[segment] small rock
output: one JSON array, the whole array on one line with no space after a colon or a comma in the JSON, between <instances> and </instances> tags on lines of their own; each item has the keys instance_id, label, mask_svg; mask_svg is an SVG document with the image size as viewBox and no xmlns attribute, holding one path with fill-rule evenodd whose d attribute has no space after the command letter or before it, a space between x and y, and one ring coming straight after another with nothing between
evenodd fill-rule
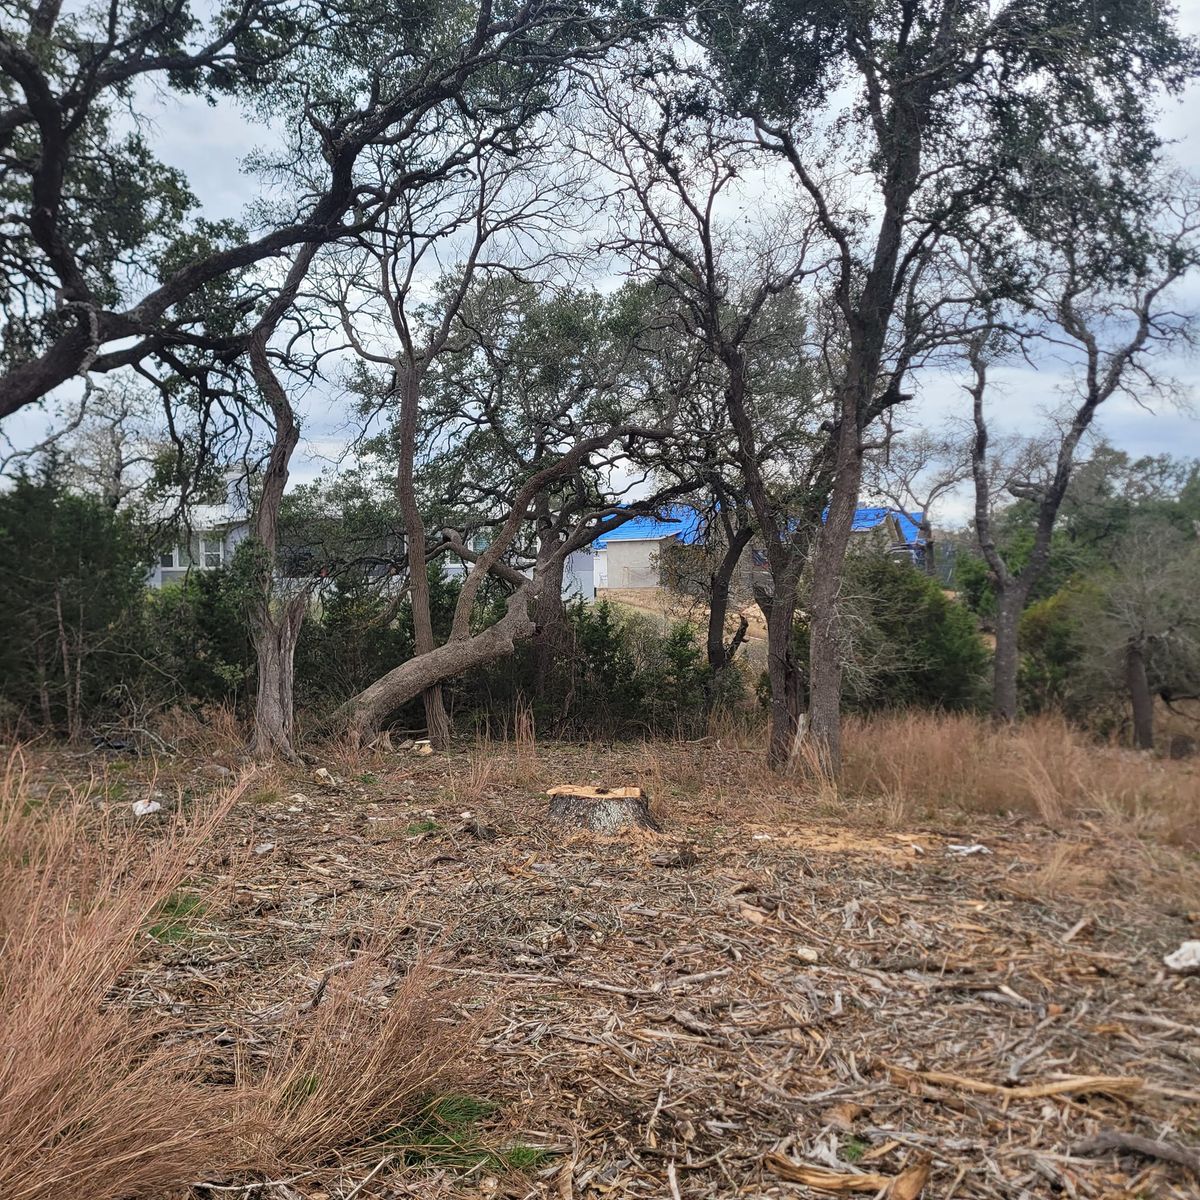
<instances>
[{"instance_id":1,"label":"small rock","mask_svg":"<svg viewBox=\"0 0 1200 1200\"><path fill-rule=\"evenodd\" d=\"M1184 941L1177 950L1165 956L1163 960L1168 969L1176 973L1189 975L1200 974L1200 941Z\"/></svg>"},{"instance_id":2,"label":"small rock","mask_svg":"<svg viewBox=\"0 0 1200 1200\"><path fill-rule=\"evenodd\" d=\"M162 804L156 800L148 799L143 799L134 802L132 805L132 810L135 816L140 817L150 815L162 811Z\"/></svg>"}]
</instances>

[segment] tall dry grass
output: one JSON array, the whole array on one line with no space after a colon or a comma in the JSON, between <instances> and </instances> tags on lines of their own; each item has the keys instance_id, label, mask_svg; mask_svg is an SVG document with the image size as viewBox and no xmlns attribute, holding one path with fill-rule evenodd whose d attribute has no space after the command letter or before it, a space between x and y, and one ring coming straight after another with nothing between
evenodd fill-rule
<instances>
[{"instance_id":1,"label":"tall dry grass","mask_svg":"<svg viewBox=\"0 0 1200 1200\"><path fill-rule=\"evenodd\" d=\"M29 796L20 754L8 759L0 787L0 1195L7 1200L120 1200L131 1197L159 1196L196 1178L228 1144L234 1110L229 1096L202 1086L197 1069L179 1047L163 1040L171 1031L162 1021L142 1018L108 997L139 956L145 923L184 878L189 858L238 795L234 788L198 822L174 825L155 843L134 839L96 818L87 793L44 813Z\"/></svg>"},{"instance_id":2,"label":"tall dry grass","mask_svg":"<svg viewBox=\"0 0 1200 1200\"><path fill-rule=\"evenodd\" d=\"M474 1039L476 1019L464 1019L456 1012L456 994L429 960L420 960L397 980L388 969L389 956L379 943L347 962L328 967L311 999L286 1022L263 1068L242 1063L243 1123L251 1159L260 1171L290 1170L322 1162L356 1148L388 1143L434 1096L462 1087L467 1078L463 1050Z\"/></svg>"},{"instance_id":3,"label":"tall dry grass","mask_svg":"<svg viewBox=\"0 0 1200 1200\"><path fill-rule=\"evenodd\" d=\"M323 972L316 987L280 1004L274 1028L257 1028L254 1050L241 1053L234 1085L212 1083L192 1048L206 1043L182 1036L174 1020L154 1011L133 1011L122 998L122 986L152 942L145 931L184 881L211 836L252 782L247 778L212 801L199 818L129 827L121 811L107 816L88 787L51 806L32 798L19 753L12 754L0 782L0 1196L5 1200L132 1200L177 1194L198 1181L253 1177L279 1169L319 1166L370 1146L381 1133L419 1111L442 1088L461 1081L471 1023L456 1016L455 997L427 960L398 973L385 940L376 942Z\"/></svg>"},{"instance_id":4,"label":"tall dry grass","mask_svg":"<svg viewBox=\"0 0 1200 1200\"><path fill-rule=\"evenodd\" d=\"M1172 844L1200 844L1200 770L1191 763L1163 761L1145 754L1098 744L1056 717L1041 717L1008 729L971 715L904 713L848 721L845 731L844 760L840 786L843 797L882 798L894 814L910 815L920 809L1027 813L1054 826L1069 817L1091 815L1126 823L1133 830Z\"/></svg>"}]
</instances>

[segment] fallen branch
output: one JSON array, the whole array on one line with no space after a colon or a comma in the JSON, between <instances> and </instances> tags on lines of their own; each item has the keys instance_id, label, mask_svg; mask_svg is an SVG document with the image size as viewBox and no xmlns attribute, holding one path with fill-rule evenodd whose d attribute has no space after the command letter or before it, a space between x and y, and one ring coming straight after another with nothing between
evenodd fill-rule
<instances>
[{"instance_id":1,"label":"fallen branch","mask_svg":"<svg viewBox=\"0 0 1200 1200\"><path fill-rule=\"evenodd\" d=\"M1007 1086L946 1072L918 1072L885 1063L885 1068L891 1076L901 1082L919 1082L954 1087L967 1091L1022 1099L1050 1097L1055 1095L1100 1093L1120 1097L1142 1090L1147 1082L1139 1077L1085 1075L1073 1076L1038 1084Z\"/></svg>"},{"instance_id":2,"label":"fallen branch","mask_svg":"<svg viewBox=\"0 0 1200 1200\"><path fill-rule=\"evenodd\" d=\"M1117 1130L1106 1130L1072 1145L1071 1154L1081 1156L1101 1155L1111 1152L1135 1154L1147 1158L1156 1159L1180 1165L1200 1176L1200 1153L1164 1142Z\"/></svg>"}]
</instances>

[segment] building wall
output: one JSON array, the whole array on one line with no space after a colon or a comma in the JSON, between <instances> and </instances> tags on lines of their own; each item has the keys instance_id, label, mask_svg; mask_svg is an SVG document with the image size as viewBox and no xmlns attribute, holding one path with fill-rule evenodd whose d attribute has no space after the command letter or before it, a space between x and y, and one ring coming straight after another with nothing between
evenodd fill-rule
<instances>
[{"instance_id":1,"label":"building wall","mask_svg":"<svg viewBox=\"0 0 1200 1200\"><path fill-rule=\"evenodd\" d=\"M607 570L605 586L610 589L639 589L656 588L660 586L660 573L658 559L661 544L660 540L610 540L607 544Z\"/></svg>"}]
</instances>

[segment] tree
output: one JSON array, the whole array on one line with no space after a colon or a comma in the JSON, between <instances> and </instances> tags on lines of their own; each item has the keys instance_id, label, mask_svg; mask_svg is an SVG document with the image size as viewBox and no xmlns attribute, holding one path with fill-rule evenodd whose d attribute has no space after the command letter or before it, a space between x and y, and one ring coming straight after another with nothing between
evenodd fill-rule
<instances>
[{"instance_id":1,"label":"tree","mask_svg":"<svg viewBox=\"0 0 1200 1200\"><path fill-rule=\"evenodd\" d=\"M19 475L12 488L0 494L0 545L7 567L0 581L0 609L5 613L8 631L0 658L0 690L18 718L34 711L45 729L61 729L72 741L81 738L90 714L121 672L120 666L128 654L142 597L151 549L127 514L116 513L98 498L71 494L57 477L57 465L51 457L37 476Z\"/></svg>"},{"instance_id":2,"label":"tree","mask_svg":"<svg viewBox=\"0 0 1200 1200\"><path fill-rule=\"evenodd\" d=\"M798 295L800 283L827 265L810 254L813 227L810 214L786 204L746 238L743 211L749 201L740 180L752 170L753 157L740 135L711 114L696 115L663 80L641 79L632 71L626 78L598 80L590 92L601 126L581 148L618 178L624 222L612 235L615 247L655 284L665 300L662 306L694 342L704 367L717 373L723 402L720 427L701 432L700 446L725 436L734 448L734 456L769 567L771 590L759 592L767 622L770 693L769 762L781 770L793 762L800 726L800 684L792 652L792 629L800 577L828 495L820 425L824 412L806 312Z\"/></svg>"},{"instance_id":3,"label":"tree","mask_svg":"<svg viewBox=\"0 0 1200 1200\"><path fill-rule=\"evenodd\" d=\"M925 429L912 434L890 433L884 440L884 445L869 457L866 477L869 487L880 497L913 520L917 527L917 544L923 569L931 577L937 575L936 548L932 511L935 505L971 477L970 453L966 438L933 434Z\"/></svg>"},{"instance_id":4,"label":"tree","mask_svg":"<svg viewBox=\"0 0 1200 1200\"><path fill-rule=\"evenodd\" d=\"M1173 308L1172 286L1197 265L1196 211L1192 197L1185 196L1173 213L1170 227L1138 229L1133 251L1122 254L1130 234L1118 229L1118 242L1104 241L1095 251L1110 253L1098 267L1072 221L1052 243L1040 243L1037 255L1042 281L1027 293L1025 305L1039 323L1034 335L1048 339L1063 353L1071 355L1070 399L1059 414L1041 452L1027 457L1024 471L1008 472L1007 493L1030 504L1035 514L1031 545L1020 568L1005 559L998 546L994 521L995 487L989 464L990 431L986 402L989 366L1002 342L995 304L986 300L981 328L967 339L973 421L972 469L975 487L975 529L996 597L993 715L1002 721L1015 721L1018 712L1019 624L1032 590L1048 566L1055 524L1070 482L1078 448L1102 404L1119 394L1142 395L1165 386L1152 372L1151 352L1191 339L1190 322Z\"/></svg>"},{"instance_id":5,"label":"tree","mask_svg":"<svg viewBox=\"0 0 1200 1200\"><path fill-rule=\"evenodd\" d=\"M428 138L446 119L447 108L494 115L494 91L520 81L528 97L567 60L598 52L628 34L631 24L585 6L549 0L413 9L370 0L336 0L318 5L244 0L199 18L185 0L118 1L79 10L19 0L0 35L0 149L3 153L0 294L6 315L0 395L0 417L37 401L74 376L132 367L194 379L208 403L216 400L207 379L247 349L249 332L241 322L259 304L255 268L302 245L330 242L369 226L376 213L424 176L424 163L410 160L404 175L379 189L365 183L356 168L372 149ZM255 230L188 217L196 205L182 176L158 162L145 138L118 118L138 89L155 88L210 97L230 95L268 115L289 143L271 171L300 174L304 184L292 204L259 207L263 225Z\"/></svg>"},{"instance_id":6,"label":"tree","mask_svg":"<svg viewBox=\"0 0 1200 1200\"><path fill-rule=\"evenodd\" d=\"M1054 156L1060 187L1099 163L1115 205L1138 193L1139 179L1156 154L1152 98L1160 86L1179 89L1196 66L1195 50L1178 36L1168 9L1078 0L1052 4L963 5L954 0L908 0L890 5L852 0L738 0L697 9L697 33L709 54L697 69L696 103L712 95L712 72L721 86L716 101L726 113L748 120L761 151L786 167L810 201L815 220L812 255L829 262L818 306L836 323L839 351L830 388L834 410L827 444L832 498L814 545L808 725L827 769L839 762L841 669L838 630L841 578L873 425L902 399L904 376L938 340L944 296L924 285L946 242L964 234L994 246L988 225L996 207L1028 205L1030 173Z\"/></svg>"}]
</instances>

